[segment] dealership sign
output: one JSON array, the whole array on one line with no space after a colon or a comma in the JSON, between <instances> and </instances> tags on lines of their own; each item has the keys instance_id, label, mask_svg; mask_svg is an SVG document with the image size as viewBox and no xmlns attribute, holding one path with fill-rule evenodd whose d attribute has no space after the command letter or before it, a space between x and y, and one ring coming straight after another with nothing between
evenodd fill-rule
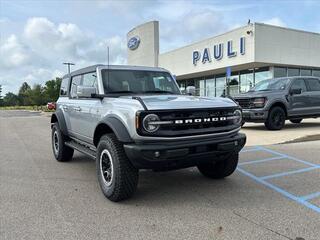
<instances>
[{"instance_id":1,"label":"dealership sign","mask_svg":"<svg viewBox=\"0 0 320 240\"><path fill-rule=\"evenodd\" d=\"M130 50L134 50L138 48L140 43L140 38L137 36L135 36L129 39L127 45Z\"/></svg>"},{"instance_id":2,"label":"dealership sign","mask_svg":"<svg viewBox=\"0 0 320 240\"><path fill-rule=\"evenodd\" d=\"M193 64L196 65L200 61L204 64L208 62L212 62L212 58L218 61L222 59L223 57L224 51L226 51L226 54L229 58L237 56L237 50L233 48L233 41L231 40L226 42L226 49L224 49L224 44L222 43L213 46L213 48L205 48L201 51L195 50L192 55L193 59ZM241 37L239 40L239 48L238 50L241 55L245 55L245 37Z\"/></svg>"}]
</instances>

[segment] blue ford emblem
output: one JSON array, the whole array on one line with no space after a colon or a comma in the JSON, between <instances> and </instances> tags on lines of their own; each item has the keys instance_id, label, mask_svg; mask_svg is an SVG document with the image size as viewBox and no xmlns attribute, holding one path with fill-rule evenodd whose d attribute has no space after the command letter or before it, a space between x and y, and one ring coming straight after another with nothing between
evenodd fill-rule
<instances>
[{"instance_id":1,"label":"blue ford emblem","mask_svg":"<svg viewBox=\"0 0 320 240\"><path fill-rule=\"evenodd\" d=\"M127 45L130 50L134 50L137 49L140 43L140 38L136 36L131 38L130 38L127 44Z\"/></svg>"}]
</instances>

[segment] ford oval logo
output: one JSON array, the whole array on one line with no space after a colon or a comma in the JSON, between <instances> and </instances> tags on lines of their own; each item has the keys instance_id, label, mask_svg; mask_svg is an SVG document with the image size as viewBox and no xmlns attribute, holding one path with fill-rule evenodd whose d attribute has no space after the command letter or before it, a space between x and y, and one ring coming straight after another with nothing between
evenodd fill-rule
<instances>
[{"instance_id":1,"label":"ford oval logo","mask_svg":"<svg viewBox=\"0 0 320 240\"><path fill-rule=\"evenodd\" d=\"M140 43L140 38L136 36L131 38L130 38L127 45L130 50L134 50L137 49Z\"/></svg>"}]
</instances>

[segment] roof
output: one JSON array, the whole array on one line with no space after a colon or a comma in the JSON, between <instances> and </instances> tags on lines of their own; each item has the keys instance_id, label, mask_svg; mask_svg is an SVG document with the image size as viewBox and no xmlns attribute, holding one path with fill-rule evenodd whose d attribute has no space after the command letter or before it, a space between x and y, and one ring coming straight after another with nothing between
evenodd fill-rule
<instances>
[{"instance_id":1,"label":"roof","mask_svg":"<svg viewBox=\"0 0 320 240\"><path fill-rule=\"evenodd\" d=\"M73 76L96 71L97 67L99 69L108 69L127 70L131 70L150 71L167 71L166 69L157 67L136 66L128 65L109 65L98 64L94 65L79 69L71 72L70 75L70 76ZM70 74L67 74L62 77L65 78L69 76L69 75Z\"/></svg>"}]
</instances>

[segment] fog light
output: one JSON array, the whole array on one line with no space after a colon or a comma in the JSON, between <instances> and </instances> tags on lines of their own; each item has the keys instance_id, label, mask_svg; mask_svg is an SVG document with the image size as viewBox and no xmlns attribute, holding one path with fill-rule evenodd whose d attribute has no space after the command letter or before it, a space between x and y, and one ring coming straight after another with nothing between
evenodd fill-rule
<instances>
[{"instance_id":1,"label":"fog light","mask_svg":"<svg viewBox=\"0 0 320 240\"><path fill-rule=\"evenodd\" d=\"M154 155L156 158L160 157L160 152L158 151L157 150L154 154Z\"/></svg>"}]
</instances>

